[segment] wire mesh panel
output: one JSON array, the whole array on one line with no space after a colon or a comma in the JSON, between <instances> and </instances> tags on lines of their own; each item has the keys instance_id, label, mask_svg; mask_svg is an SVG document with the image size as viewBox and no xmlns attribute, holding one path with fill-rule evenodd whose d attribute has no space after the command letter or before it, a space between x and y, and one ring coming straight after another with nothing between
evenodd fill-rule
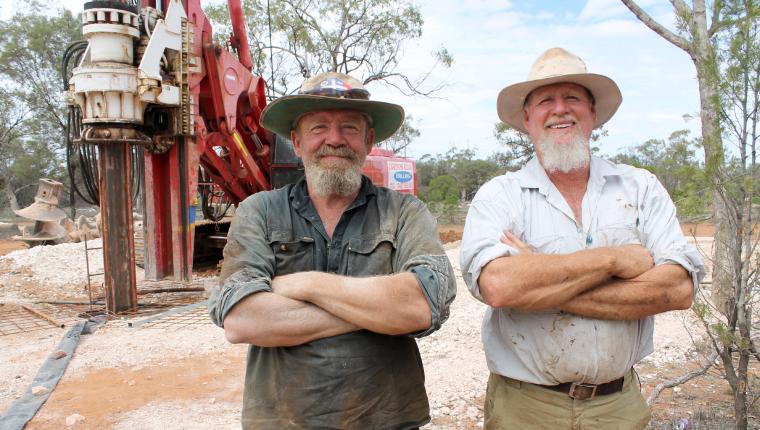
<instances>
[{"instance_id":1,"label":"wire mesh panel","mask_svg":"<svg viewBox=\"0 0 760 430\"><path fill-rule=\"evenodd\" d=\"M165 316L146 323L140 327L142 328L176 330L194 326L207 325L211 323L205 306L200 306L186 311Z\"/></svg>"},{"instance_id":2,"label":"wire mesh panel","mask_svg":"<svg viewBox=\"0 0 760 430\"><path fill-rule=\"evenodd\" d=\"M4 305L0 304L0 336L22 333L53 328L59 327L55 323L39 316L21 306L15 305Z\"/></svg>"}]
</instances>

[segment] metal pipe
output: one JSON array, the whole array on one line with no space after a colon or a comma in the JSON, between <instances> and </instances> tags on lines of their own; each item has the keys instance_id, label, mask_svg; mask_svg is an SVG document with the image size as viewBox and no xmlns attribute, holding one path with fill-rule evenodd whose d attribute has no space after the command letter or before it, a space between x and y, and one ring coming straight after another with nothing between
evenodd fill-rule
<instances>
[{"instance_id":1,"label":"metal pipe","mask_svg":"<svg viewBox=\"0 0 760 430\"><path fill-rule=\"evenodd\" d=\"M119 143L100 145L100 197L102 220L102 231L104 254L104 272L107 312L116 314L137 311L136 279L134 264L134 241L133 234L131 178L132 163L131 161L132 151L129 145Z\"/></svg>"},{"instance_id":2,"label":"metal pipe","mask_svg":"<svg viewBox=\"0 0 760 430\"><path fill-rule=\"evenodd\" d=\"M244 17L240 0L228 0L228 7L232 23L233 33L237 43L238 61L249 70L252 70L252 61L244 21Z\"/></svg>"},{"instance_id":3,"label":"metal pipe","mask_svg":"<svg viewBox=\"0 0 760 430\"><path fill-rule=\"evenodd\" d=\"M33 308L25 305L21 305L22 308L35 315L53 324L57 327L61 328L65 327L65 325L49 315Z\"/></svg>"}]
</instances>

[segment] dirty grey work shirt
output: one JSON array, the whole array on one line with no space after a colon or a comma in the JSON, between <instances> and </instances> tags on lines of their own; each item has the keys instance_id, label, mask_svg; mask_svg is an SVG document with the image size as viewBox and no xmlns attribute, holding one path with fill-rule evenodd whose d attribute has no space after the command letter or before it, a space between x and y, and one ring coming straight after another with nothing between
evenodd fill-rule
<instances>
[{"instance_id":1,"label":"dirty grey work shirt","mask_svg":"<svg viewBox=\"0 0 760 430\"><path fill-rule=\"evenodd\" d=\"M432 324L429 330L414 335L424 336L438 329L447 318L456 289L452 268L439 242L435 221L422 203L414 197L375 187L365 176L359 195L344 213L330 240L309 197L304 180L275 191L256 193L241 204L232 223L224 253L221 289L211 298L209 308L211 319L221 327L225 316L234 305L251 294L272 290L269 283L273 277L290 273L314 270L358 277L381 275L410 271L415 274L432 312ZM412 336L389 336L362 330L291 347L250 347L244 391L243 427L261 429L306 428L335 429L401 429L418 427L429 421L429 408L424 383L424 373L417 345Z\"/></svg>"},{"instance_id":2,"label":"dirty grey work shirt","mask_svg":"<svg viewBox=\"0 0 760 430\"><path fill-rule=\"evenodd\" d=\"M571 209L535 157L519 171L494 178L480 189L473 200L466 221L460 255L463 275L472 294L482 302L478 281L482 268L493 259L516 254L517 250L499 242L502 231L509 230L540 253L564 254L595 247L641 244L651 251L655 264L680 264L691 274L695 290L704 271L700 255L684 238L677 220L675 208L665 189L650 172L592 157L589 182L582 203L582 225L577 225ZM507 308L489 308L484 317L482 336L489 369L494 373L530 383L552 385L568 382L604 383L621 377L636 363L653 351L654 317L624 321L600 320L557 311L526 312Z\"/></svg>"}]
</instances>

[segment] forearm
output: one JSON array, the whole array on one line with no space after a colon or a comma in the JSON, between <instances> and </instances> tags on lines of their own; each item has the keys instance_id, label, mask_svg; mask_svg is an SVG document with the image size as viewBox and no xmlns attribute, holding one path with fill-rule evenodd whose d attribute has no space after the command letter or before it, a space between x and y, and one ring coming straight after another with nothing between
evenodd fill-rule
<instances>
[{"instance_id":1,"label":"forearm","mask_svg":"<svg viewBox=\"0 0 760 430\"><path fill-rule=\"evenodd\" d=\"M357 326L374 332L393 335L407 334L428 329L431 324L431 311L415 276L408 272L390 275L361 278L350 277L320 272L302 272L274 279L273 286L275 292L297 300L307 301L332 314Z\"/></svg>"},{"instance_id":2,"label":"forearm","mask_svg":"<svg viewBox=\"0 0 760 430\"><path fill-rule=\"evenodd\" d=\"M483 268L478 282L483 296L491 307L506 307L523 310L541 310L556 309L572 298L608 280L613 276L614 262L607 248L597 248L564 255L557 255L529 253L500 258L492 261Z\"/></svg>"},{"instance_id":3,"label":"forearm","mask_svg":"<svg viewBox=\"0 0 760 430\"><path fill-rule=\"evenodd\" d=\"M269 292L260 292L247 297L234 306L226 316L224 320L224 328L227 339L232 343L248 343L263 347L275 347L300 345L314 340L333 336L357 330L358 327L314 305Z\"/></svg>"},{"instance_id":4,"label":"forearm","mask_svg":"<svg viewBox=\"0 0 760 430\"><path fill-rule=\"evenodd\" d=\"M614 279L573 298L560 307L561 310L592 318L611 320L630 320L642 318L671 310L686 309L691 305L693 294L692 280L687 271L678 265L668 264L657 266L637 277L630 279Z\"/></svg>"}]
</instances>

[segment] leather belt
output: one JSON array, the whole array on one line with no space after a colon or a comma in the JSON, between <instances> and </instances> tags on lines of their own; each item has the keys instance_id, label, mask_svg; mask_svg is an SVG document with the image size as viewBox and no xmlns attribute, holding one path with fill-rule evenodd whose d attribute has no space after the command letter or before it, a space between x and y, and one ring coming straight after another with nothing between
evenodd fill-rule
<instances>
[{"instance_id":1,"label":"leather belt","mask_svg":"<svg viewBox=\"0 0 760 430\"><path fill-rule=\"evenodd\" d=\"M552 386L538 385L539 386L554 391L565 393L571 398L581 400L590 400L599 395L606 395L616 393L622 391L624 379L623 377L616 380L598 385L582 383L564 383Z\"/></svg>"}]
</instances>

